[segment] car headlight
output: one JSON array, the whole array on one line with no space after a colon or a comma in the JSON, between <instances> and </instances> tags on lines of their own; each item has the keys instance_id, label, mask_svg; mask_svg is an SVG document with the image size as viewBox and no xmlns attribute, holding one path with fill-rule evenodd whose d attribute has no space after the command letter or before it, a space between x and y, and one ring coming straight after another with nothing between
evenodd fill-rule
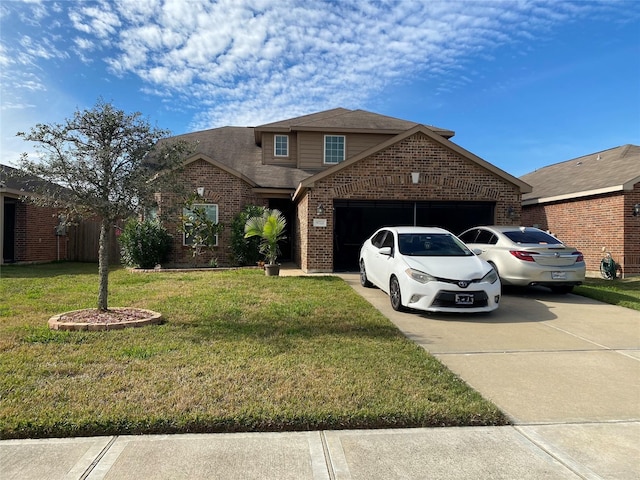
<instances>
[{"instance_id":1,"label":"car headlight","mask_svg":"<svg viewBox=\"0 0 640 480\"><path fill-rule=\"evenodd\" d=\"M492 284L496 282L497 281L499 277L497 273L494 269L492 269L480 280L483 282L487 282Z\"/></svg>"},{"instance_id":2,"label":"car headlight","mask_svg":"<svg viewBox=\"0 0 640 480\"><path fill-rule=\"evenodd\" d=\"M425 284L432 281L436 281L436 278L426 273L416 270L409 268L405 272L409 277L418 282Z\"/></svg>"}]
</instances>

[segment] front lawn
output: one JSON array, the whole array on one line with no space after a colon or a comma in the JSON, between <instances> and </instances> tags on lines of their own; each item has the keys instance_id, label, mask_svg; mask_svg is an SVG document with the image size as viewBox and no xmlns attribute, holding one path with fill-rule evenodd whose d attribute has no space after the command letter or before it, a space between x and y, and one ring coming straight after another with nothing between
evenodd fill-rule
<instances>
[{"instance_id":1,"label":"front lawn","mask_svg":"<svg viewBox=\"0 0 640 480\"><path fill-rule=\"evenodd\" d=\"M403 336L396 327L338 277L267 277L259 270L214 271L182 273L134 273L117 268L110 275L110 305L146 308L164 313L164 325L104 332L65 332L48 330L48 317L69 310L95 307L98 281L96 264L62 264L2 267L0 298L0 438L49 437L144 433L254 431L507 424L505 416L430 355Z\"/></svg>"},{"instance_id":2,"label":"front lawn","mask_svg":"<svg viewBox=\"0 0 640 480\"><path fill-rule=\"evenodd\" d=\"M635 276L624 279L610 280L606 280L598 278L586 278L583 285L574 288L574 293L607 303L637 310L640 310L640 276Z\"/></svg>"}]
</instances>

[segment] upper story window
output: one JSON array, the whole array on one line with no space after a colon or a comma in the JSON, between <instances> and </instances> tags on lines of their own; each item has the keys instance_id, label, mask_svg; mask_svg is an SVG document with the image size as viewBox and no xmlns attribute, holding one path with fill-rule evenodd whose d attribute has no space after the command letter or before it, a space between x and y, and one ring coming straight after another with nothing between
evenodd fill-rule
<instances>
[{"instance_id":1,"label":"upper story window","mask_svg":"<svg viewBox=\"0 0 640 480\"><path fill-rule=\"evenodd\" d=\"M289 156L289 141L288 143L289 137L286 135L274 135L274 156L285 156L283 157Z\"/></svg>"},{"instance_id":2,"label":"upper story window","mask_svg":"<svg viewBox=\"0 0 640 480\"><path fill-rule=\"evenodd\" d=\"M324 163L329 164L336 164L344 161L345 157L345 136L325 135L324 138Z\"/></svg>"}]
</instances>

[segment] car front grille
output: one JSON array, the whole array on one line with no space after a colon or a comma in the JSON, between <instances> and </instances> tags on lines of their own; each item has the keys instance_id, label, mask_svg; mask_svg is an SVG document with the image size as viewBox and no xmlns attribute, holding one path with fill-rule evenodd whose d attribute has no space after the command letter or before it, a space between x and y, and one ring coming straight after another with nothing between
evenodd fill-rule
<instances>
[{"instance_id":1,"label":"car front grille","mask_svg":"<svg viewBox=\"0 0 640 480\"><path fill-rule=\"evenodd\" d=\"M462 292L440 291L436 296L432 304L433 307L467 308L473 308L486 307L488 304L488 297L485 291L475 291L463 292L466 294L473 295L473 303L467 304L460 304L456 303L456 294L460 294Z\"/></svg>"}]
</instances>

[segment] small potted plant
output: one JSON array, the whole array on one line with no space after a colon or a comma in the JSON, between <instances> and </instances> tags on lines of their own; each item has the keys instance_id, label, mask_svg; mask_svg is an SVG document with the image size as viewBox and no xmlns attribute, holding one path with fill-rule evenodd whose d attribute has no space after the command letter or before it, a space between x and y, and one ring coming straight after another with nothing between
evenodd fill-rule
<instances>
[{"instance_id":1,"label":"small potted plant","mask_svg":"<svg viewBox=\"0 0 640 480\"><path fill-rule=\"evenodd\" d=\"M265 274L268 276L275 276L279 275L280 265L276 263L280 252L278 243L286 238L285 234L286 220L283 214L278 209L265 209L262 215L248 218L245 224L245 238L257 236L261 238L259 250L265 257L266 262L265 267Z\"/></svg>"}]
</instances>

